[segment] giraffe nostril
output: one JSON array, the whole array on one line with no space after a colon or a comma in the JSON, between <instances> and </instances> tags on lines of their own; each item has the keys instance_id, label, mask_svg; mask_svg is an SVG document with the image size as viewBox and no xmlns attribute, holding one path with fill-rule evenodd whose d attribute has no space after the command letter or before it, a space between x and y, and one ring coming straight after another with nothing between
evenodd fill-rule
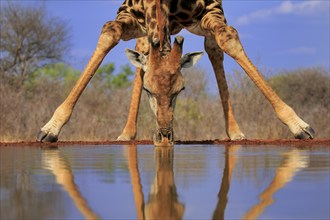
<instances>
[{"instance_id":1,"label":"giraffe nostril","mask_svg":"<svg viewBox=\"0 0 330 220\"><path fill-rule=\"evenodd\" d=\"M157 139L160 143L162 140L162 138L163 136L161 132L158 132L157 137Z\"/></svg>"},{"instance_id":2,"label":"giraffe nostril","mask_svg":"<svg viewBox=\"0 0 330 220\"><path fill-rule=\"evenodd\" d=\"M173 141L173 135L172 131L168 131L167 135L167 139L170 141Z\"/></svg>"}]
</instances>

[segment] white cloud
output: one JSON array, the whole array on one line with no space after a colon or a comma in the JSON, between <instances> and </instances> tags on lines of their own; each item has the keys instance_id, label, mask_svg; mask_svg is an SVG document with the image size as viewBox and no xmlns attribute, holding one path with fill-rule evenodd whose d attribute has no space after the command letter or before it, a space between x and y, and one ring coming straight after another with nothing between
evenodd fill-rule
<instances>
[{"instance_id":1,"label":"white cloud","mask_svg":"<svg viewBox=\"0 0 330 220\"><path fill-rule=\"evenodd\" d=\"M290 15L309 16L313 16L318 15L323 11L329 10L329 3L328 1L318 0L309 0L300 2L285 1L280 4L280 5L273 8L265 9L258 10L249 14L238 17L237 22L237 24L241 25L245 25L250 24L250 23L261 19L265 19L275 15Z\"/></svg>"}]
</instances>

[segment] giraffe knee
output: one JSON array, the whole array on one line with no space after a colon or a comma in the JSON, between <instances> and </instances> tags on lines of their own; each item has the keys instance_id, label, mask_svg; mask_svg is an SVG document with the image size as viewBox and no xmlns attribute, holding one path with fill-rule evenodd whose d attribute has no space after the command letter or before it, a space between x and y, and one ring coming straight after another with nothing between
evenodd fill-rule
<instances>
[{"instance_id":1,"label":"giraffe knee","mask_svg":"<svg viewBox=\"0 0 330 220\"><path fill-rule=\"evenodd\" d=\"M97 48L102 50L103 51L107 52L111 49L117 44L118 44L121 38L122 32L122 25L120 22L116 21L108 21L103 25L100 37L98 43Z\"/></svg>"},{"instance_id":2,"label":"giraffe knee","mask_svg":"<svg viewBox=\"0 0 330 220\"><path fill-rule=\"evenodd\" d=\"M225 53L234 58L239 54L243 52L244 51L241 43L239 39L239 36L237 30L231 26L226 26L221 28L220 28L215 31L215 38L219 46Z\"/></svg>"},{"instance_id":3,"label":"giraffe knee","mask_svg":"<svg viewBox=\"0 0 330 220\"><path fill-rule=\"evenodd\" d=\"M205 38L204 42L204 46L205 50L209 56L209 57L213 57L222 61L224 60L224 56L223 52L218 45L216 41L212 38Z\"/></svg>"}]
</instances>

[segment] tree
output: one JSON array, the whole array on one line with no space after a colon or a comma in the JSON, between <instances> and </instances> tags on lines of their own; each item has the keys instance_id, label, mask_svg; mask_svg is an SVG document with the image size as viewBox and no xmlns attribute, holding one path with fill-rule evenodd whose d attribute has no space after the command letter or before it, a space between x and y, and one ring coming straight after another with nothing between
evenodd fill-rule
<instances>
[{"instance_id":1,"label":"tree","mask_svg":"<svg viewBox=\"0 0 330 220\"><path fill-rule=\"evenodd\" d=\"M13 2L8 2L5 6L1 8L0 19L1 32L0 35L0 52L1 60L0 71L6 75L13 74L18 77L19 77L22 83L26 80L28 76L34 72L37 68L47 64L60 61L69 47L69 38L67 24L56 17L49 17L46 13L45 7L41 6L33 7L24 6Z\"/></svg>"},{"instance_id":2,"label":"tree","mask_svg":"<svg viewBox=\"0 0 330 220\"><path fill-rule=\"evenodd\" d=\"M307 105L315 107L321 105L328 110L330 107L330 76L326 69L320 68L306 68L304 69L298 69L293 71L287 72L283 72L280 74L269 79L269 81L272 87L278 94L282 98L290 104L300 106ZM329 100L325 102L322 100Z\"/></svg>"},{"instance_id":3,"label":"tree","mask_svg":"<svg viewBox=\"0 0 330 220\"><path fill-rule=\"evenodd\" d=\"M116 88L130 87L128 86L130 86L132 82L129 79L130 76L134 75L134 73L132 69L130 68L129 64L125 64L127 65L120 66L121 70L116 76L115 75L112 81L112 85Z\"/></svg>"},{"instance_id":4,"label":"tree","mask_svg":"<svg viewBox=\"0 0 330 220\"><path fill-rule=\"evenodd\" d=\"M71 90L73 85L76 83L81 73L79 71L64 63L56 63L54 64L50 64L38 69L34 72L30 74L28 79L25 81L24 85L27 90L33 90L33 86L34 87L40 84L51 83L56 83L60 84L64 86L65 90ZM114 74L115 68L115 63L106 63L97 70L95 75L92 80L89 84L88 88L94 89L98 91L106 92L106 91L110 92L115 89L126 88L131 86L132 82L130 78L134 73L128 64L120 66L120 70L118 74Z\"/></svg>"},{"instance_id":5,"label":"tree","mask_svg":"<svg viewBox=\"0 0 330 220\"><path fill-rule=\"evenodd\" d=\"M68 65L64 63L57 63L53 64L50 64L38 69L30 75L28 79L26 80L24 86L25 84L26 89L28 89L37 85L40 84L50 83L50 82L62 84L64 86L65 90L70 90L74 84L75 84L79 77L80 73L80 71L75 69Z\"/></svg>"},{"instance_id":6,"label":"tree","mask_svg":"<svg viewBox=\"0 0 330 220\"><path fill-rule=\"evenodd\" d=\"M103 86L107 89L116 89L129 87L132 83L130 79L131 76L134 75L134 71L132 70L128 64L120 66L120 72L115 75L113 74L115 70L115 64L113 63L107 63L99 67L99 68L96 72L96 73L91 83L92 84L98 87Z\"/></svg>"}]
</instances>

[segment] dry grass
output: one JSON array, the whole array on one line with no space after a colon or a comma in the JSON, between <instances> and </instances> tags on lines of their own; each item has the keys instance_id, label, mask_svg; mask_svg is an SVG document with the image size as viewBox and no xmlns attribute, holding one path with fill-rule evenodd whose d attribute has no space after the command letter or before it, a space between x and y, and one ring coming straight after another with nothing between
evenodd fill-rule
<instances>
[{"instance_id":1,"label":"dry grass","mask_svg":"<svg viewBox=\"0 0 330 220\"><path fill-rule=\"evenodd\" d=\"M272 77L268 77L268 82L281 98L295 110L298 115L315 129L317 138L330 138L330 116L329 112L330 88L330 75L324 69L312 68L310 69L300 69L289 72L284 72ZM237 75L236 86L232 93L234 109L238 120L245 134L250 138L261 138L265 139L274 138L292 138L292 135L285 125L278 120L273 109L262 94L251 81L243 73L239 72L235 74Z\"/></svg>"},{"instance_id":2,"label":"dry grass","mask_svg":"<svg viewBox=\"0 0 330 220\"><path fill-rule=\"evenodd\" d=\"M68 92L68 88L59 81L43 81L31 86L20 87L9 80L5 79L0 82L0 92L1 96L0 103L1 110L0 119L0 141L33 141L38 131L49 119L56 108L64 99ZM116 140L125 124L128 112L131 93L131 88L113 90L107 94L98 89L88 87L79 101L69 123L62 130L59 140ZM314 128L317 133L317 138L330 138L330 126L329 103L330 97L329 74L323 69L304 69L280 75L269 79L270 83L283 99L296 110L298 114ZM178 97L174 125L176 133L176 139L189 140L222 139L226 138L222 108L218 97L212 97L206 93L204 73L199 70L195 69L189 72L189 77L186 77L186 90ZM272 108L260 92L244 74L237 72L235 76L230 80L231 96L234 112L242 130L248 138L293 138L292 134L276 117ZM145 94L143 94L138 122L138 139L150 139L155 125L154 117L151 111Z\"/></svg>"}]
</instances>

